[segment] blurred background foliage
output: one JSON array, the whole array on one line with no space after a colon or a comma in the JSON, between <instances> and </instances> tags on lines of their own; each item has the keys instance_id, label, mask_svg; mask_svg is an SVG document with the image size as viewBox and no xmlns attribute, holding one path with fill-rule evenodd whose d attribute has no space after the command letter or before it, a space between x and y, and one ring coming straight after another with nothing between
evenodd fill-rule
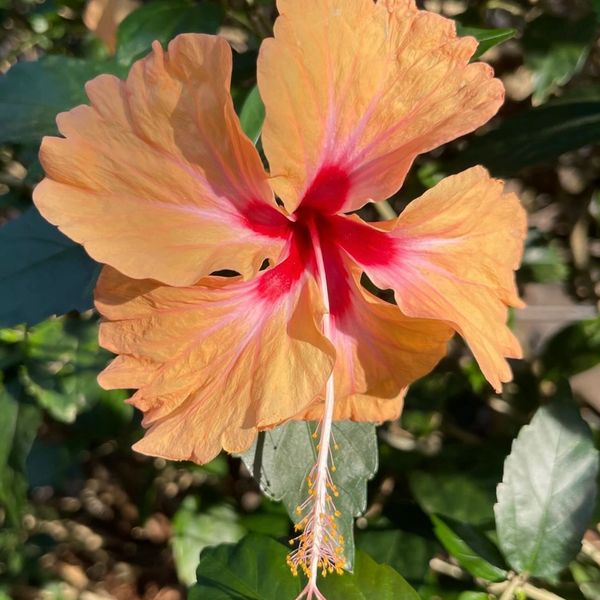
<instances>
[{"instance_id":1,"label":"blurred background foliage","mask_svg":"<svg viewBox=\"0 0 600 600\"><path fill-rule=\"evenodd\" d=\"M399 572L423 598L474 600L504 595L509 569L530 572L534 578L517 593L534 598L600 598L600 505L596 505L593 439L600 431L600 177L600 2L596 0L424 0L420 6L456 19L460 33L478 36L482 58L491 64L506 85L507 99L499 114L485 129L419 158L402 190L381 211L397 211L445 175L480 162L519 194L528 211L530 228L518 285L529 307L512 315L514 328L525 349L525 360L513 362L515 380L496 396L459 340L435 371L410 389L402 419L378 428L379 469L370 482L366 509L356 522L355 575L345 575L343 593L330 578L323 588L329 598L359 598L369 576L394 583L395 598L414 597ZM94 379L110 358L96 343L97 325L91 298L98 267L83 252L42 220L31 206L31 190L43 174L36 155L42 135L55 133L55 113L85 101L83 83L101 72L125 75L131 62L146 52L154 38L164 43L180 32L194 31L224 34L235 50L232 92L247 132L257 141L263 114L254 86L257 51L262 38L270 35L276 12L272 0L162 0L121 2L118 16L106 11L115 0L0 0L0 239L0 599L181 599L195 580L201 550L205 550L190 598L281 598L298 593L283 561L286 550L275 541L291 534L286 506L264 497L241 459L223 455L206 466L170 463L132 453L129 446L142 435L139 416L124 400L127 393L101 391ZM253 560L268 568L265 590L214 592L233 571L242 586ZM533 506L522 527L510 521L510 493L517 473L520 493L543 504L543 522ZM555 469L543 480L526 476L532 461ZM533 558L526 542L532 539L539 545ZM268 578L281 582L276 596ZM520 430L511 458L503 465ZM504 473L503 492L495 493ZM534 425L521 431L535 413ZM372 207L363 216L377 218Z\"/></svg>"}]
</instances>

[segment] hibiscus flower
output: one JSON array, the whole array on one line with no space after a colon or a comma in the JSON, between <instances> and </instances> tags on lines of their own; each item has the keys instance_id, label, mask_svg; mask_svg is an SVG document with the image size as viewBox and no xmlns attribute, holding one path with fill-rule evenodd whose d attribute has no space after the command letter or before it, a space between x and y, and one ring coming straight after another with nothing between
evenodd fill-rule
<instances>
[{"instance_id":1,"label":"hibiscus flower","mask_svg":"<svg viewBox=\"0 0 600 600\"><path fill-rule=\"evenodd\" d=\"M316 580L316 570L341 566L323 540L336 512L326 499L333 485L327 472L331 420L381 421L398 417L407 386L431 370L446 351L448 339L457 331L467 342L487 379L497 391L512 376L505 357L520 357L520 345L506 325L508 306L521 306L513 275L521 259L526 220L518 199L479 166L447 178L413 202L394 220L370 224L351 212L396 194L416 156L478 128L494 115L503 101L503 88L486 63L469 63L478 43L472 38L457 38L453 21L416 8L413 0L280 0L274 38L263 41L258 62L258 87L267 112L261 139L270 172L265 172L260 155L242 131L230 97L231 50L221 37L189 34L176 37L165 52L156 42L150 55L134 64L125 82L105 74L86 84L91 106L80 106L56 118L63 138L45 138L40 155L47 177L36 187L34 200L41 213L106 266L96 288L96 306L103 316L99 343L119 355L98 378L104 388L137 388L130 402L144 412L145 437L134 446L141 452L177 460L210 461L219 451L240 452L251 446L257 432L292 419L321 419L319 456L312 483L314 500L307 512L312 547L291 561ZM384 301L364 287L364 275L381 290L393 289L395 305ZM315 582L305 595L319 597ZM221 270L236 271L235 277L219 276Z\"/></svg>"}]
</instances>

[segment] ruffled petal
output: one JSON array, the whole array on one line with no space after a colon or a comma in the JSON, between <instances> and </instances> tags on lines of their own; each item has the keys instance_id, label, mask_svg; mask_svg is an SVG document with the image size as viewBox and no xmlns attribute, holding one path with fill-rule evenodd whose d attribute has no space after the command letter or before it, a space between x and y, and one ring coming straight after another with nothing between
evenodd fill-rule
<instances>
[{"instance_id":1,"label":"ruffled petal","mask_svg":"<svg viewBox=\"0 0 600 600\"><path fill-rule=\"evenodd\" d=\"M334 374L335 401L334 418L376 422L397 418L402 410L404 393L409 385L432 370L447 351L447 343L454 332L447 324L437 321L410 318L403 315L397 307L378 298L363 288L360 283L360 269L341 256L332 245L324 248L328 282L331 296L332 342L336 351ZM295 418L315 420L322 416L323 402L319 401Z\"/></svg>"},{"instance_id":2,"label":"ruffled petal","mask_svg":"<svg viewBox=\"0 0 600 600\"><path fill-rule=\"evenodd\" d=\"M172 285L190 285L214 271L229 269L245 274L256 273L265 258L277 260L288 234L288 221L276 208L258 152L242 132L229 93L231 70L231 51L226 41L213 35L180 35L169 44L168 54L155 42L151 55L133 65L126 82L105 74L86 84L91 106L80 106L58 116L57 123L64 138L44 138L40 156L47 176L34 192L34 200L42 215L76 241L83 244L92 257L134 278L151 278Z\"/></svg>"},{"instance_id":3,"label":"ruffled petal","mask_svg":"<svg viewBox=\"0 0 600 600\"><path fill-rule=\"evenodd\" d=\"M257 431L287 420L310 404L323 389L333 364L333 349L319 331L323 309L313 288L316 284L301 274L292 258L248 283L240 279L206 278L194 286L177 288L165 286L155 281L130 279L109 268L104 268L96 292L96 306L104 318L100 328L100 342L102 346L120 355L98 378L104 388L139 387L130 402L144 412L144 426L149 427L145 437L133 447L142 453L177 460L209 461L222 449L231 452L242 452L251 444Z\"/></svg>"},{"instance_id":4,"label":"ruffled petal","mask_svg":"<svg viewBox=\"0 0 600 600\"><path fill-rule=\"evenodd\" d=\"M457 38L453 21L432 13L417 10L412 0L307 0L278 0L280 16L275 23L275 37L264 42L261 48L258 66L259 89L266 106L266 118L262 134L263 145L270 165L273 187L291 212L302 202L331 213L355 210L368 201L388 198L399 189L415 157L461 135L472 131L490 119L502 104L504 93L503 86L486 63L468 64L478 44L473 37Z\"/></svg>"},{"instance_id":5,"label":"ruffled petal","mask_svg":"<svg viewBox=\"0 0 600 600\"><path fill-rule=\"evenodd\" d=\"M382 289L393 289L398 306L408 316L446 321L465 338L487 379L498 392L502 383L511 380L511 370L504 357L521 358L520 344L507 326L508 306L522 307L515 284L514 271L520 264L526 232L526 215L516 195L503 192L503 182L490 178L484 168L477 167L447 178L409 205L397 219L374 228L356 219L351 220L338 218L333 233L347 252L361 265L375 284Z\"/></svg>"}]
</instances>

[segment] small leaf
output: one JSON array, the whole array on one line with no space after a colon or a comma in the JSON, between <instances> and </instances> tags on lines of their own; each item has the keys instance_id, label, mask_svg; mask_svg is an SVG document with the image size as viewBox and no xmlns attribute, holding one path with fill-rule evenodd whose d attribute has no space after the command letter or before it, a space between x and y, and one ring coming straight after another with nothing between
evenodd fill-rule
<instances>
[{"instance_id":1,"label":"small leaf","mask_svg":"<svg viewBox=\"0 0 600 600\"><path fill-rule=\"evenodd\" d=\"M84 87L85 83L101 73L112 73L123 76L123 69L113 62L85 60L62 56L48 56L34 62L20 61L10 68L6 74L0 77L0 142L15 142L21 144L30 142L38 143L44 135L52 135L57 133L55 118L58 113L69 109L78 104L87 103Z\"/></svg>"},{"instance_id":2,"label":"small leaf","mask_svg":"<svg viewBox=\"0 0 600 600\"><path fill-rule=\"evenodd\" d=\"M507 572L502 566L504 561L495 545L481 532L473 526L450 519L432 515L431 518L434 525L434 532L449 554L455 558L461 566L474 576L493 582L506 579Z\"/></svg>"},{"instance_id":3,"label":"small leaf","mask_svg":"<svg viewBox=\"0 0 600 600\"><path fill-rule=\"evenodd\" d=\"M561 377L569 377L592 368L600 363L600 317L577 322L562 329L547 342L542 352L541 357L545 377L556 380Z\"/></svg>"},{"instance_id":4,"label":"small leaf","mask_svg":"<svg viewBox=\"0 0 600 600\"><path fill-rule=\"evenodd\" d=\"M495 176L514 176L520 169L556 159L562 154L600 141L600 101L566 101L554 104L550 104L524 111L513 117L506 119L495 129L483 135L473 138L470 144L448 167L448 172L457 172L476 164L484 164Z\"/></svg>"},{"instance_id":5,"label":"small leaf","mask_svg":"<svg viewBox=\"0 0 600 600\"><path fill-rule=\"evenodd\" d=\"M274 429L260 434L255 443L241 458L266 494L274 500L282 500L291 518L296 522L300 519L295 510L308 495L306 479L316 460L316 452L312 435L315 430L315 424L301 421L293 421ZM372 424L341 421L333 424L333 434L340 449L333 452L336 470L332 475L340 494L335 503L342 515L338 520L338 527L345 540L345 556L347 568L352 570L354 552L353 519L365 510L367 497L366 481L375 474L377 467L377 441L375 428Z\"/></svg>"},{"instance_id":6,"label":"small leaf","mask_svg":"<svg viewBox=\"0 0 600 600\"><path fill-rule=\"evenodd\" d=\"M128 66L136 59L150 51L152 42L157 40L164 46L178 34L192 32L216 34L223 20L224 16L222 7L215 2L205 1L197 4L190 0L158 0L144 5L128 15L120 25L117 34L117 61L122 65Z\"/></svg>"},{"instance_id":7,"label":"small leaf","mask_svg":"<svg viewBox=\"0 0 600 600\"><path fill-rule=\"evenodd\" d=\"M85 311L93 306L92 293L100 266L90 258L81 247L71 241L41 217L36 208L32 207L25 213L0 228L0 255L11 258L0 262L0 283L2 290L0 297L0 328L24 322L33 325L54 314L63 314L71 310Z\"/></svg>"},{"instance_id":8,"label":"small leaf","mask_svg":"<svg viewBox=\"0 0 600 600\"><path fill-rule=\"evenodd\" d=\"M213 506L205 512L199 513L196 504L195 498L190 496L186 498L174 516L172 523L173 529L172 545L174 558L179 580L188 586L196 582L196 570L198 566L202 550L207 547L225 543L234 543L241 539L246 532L244 528L238 523L238 516L232 508L226 505Z\"/></svg>"},{"instance_id":9,"label":"small leaf","mask_svg":"<svg viewBox=\"0 0 600 600\"><path fill-rule=\"evenodd\" d=\"M529 24L526 30L523 42L525 64L533 73L534 85L533 102L534 106L543 103L560 87L566 84L582 67L588 55L593 42L595 27L594 21L588 18L575 22L565 18L543 15Z\"/></svg>"},{"instance_id":10,"label":"small leaf","mask_svg":"<svg viewBox=\"0 0 600 600\"><path fill-rule=\"evenodd\" d=\"M284 561L289 549L272 539L252 533L236 545L223 545L205 550L202 554L198 573L198 583L190 591L189 600L291 600L299 594L302 584L302 578L292 576ZM319 580L319 588L328 600L418 600L419 596L405 580L389 566L378 564L365 554L357 552L355 572L329 576Z\"/></svg>"},{"instance_id":11,"label":"small leaf","mask_svg":"<svg viewBox=\"0 0 600 600\"><path fill-rule=\"evenodd\" d=\"M580 416L579 411L570 399L570 393L566 384L557 399L537 411L530 424L522 428L505 463L503 480L497 491L498 500L495 511L500 547L513 569L540 577L552 577L564 569L579 551L582 537L593 511L596 494L596 478L598 470L598 453L595 449L590 429Z\"/></svg>"},{"instance_id":12,"label":"small leaf","mask_svg":"<svg viewBox=\"0 0 600 600\"><path fill-rule=\"evenodd\" d=\"M516 29L508 28L487 29L464 26L457 22L457 34L460 36L472 36L478 41L479 45L472 59L473 60L478 58L488 50L493 47L502 43L514 37L516 33Z\"/></svg>"},{"instance_id":13,"label":"small leaf","mask_svg":"<svg viewBox=\"0 0 600 600\"><path fill-rule=\"evenodd\" d=\"M240 120L241 126L244 132L252 141L256 145L260 136L265 116L265 108L259 93L257 86L254 86L245 99L240 112Z\"/></svg>"}]
</instances>

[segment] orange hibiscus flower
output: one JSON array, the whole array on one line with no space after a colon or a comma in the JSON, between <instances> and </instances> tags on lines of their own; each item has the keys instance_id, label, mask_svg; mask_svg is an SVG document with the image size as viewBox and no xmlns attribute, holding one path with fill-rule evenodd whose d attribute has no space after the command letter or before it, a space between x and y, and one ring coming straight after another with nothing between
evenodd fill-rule
<instances>
[{"instance_id":1,"label":"orange hibiscus flower","mask_svg":"<svg viewBox=\"0 0 600 600\"><path fill-rule=\"evenodd\" d=\"M224 39L206 35L181 35L171 42L166 53L157 42L149 56L133 65L126 82L105 74L86 84L91 106L80 106L57 117L62 138L45 138L40 153L46 176L33 195L40 212L106 266L96 288L96 306L104 318L100 331L100 344L119 355L98 379L105 388L136 388L131 402L143 412L147 434L134 448L147 454L206 463L222 449L238 453L249 447L258 431L292 419L322 418L320 452L315 476L316 516L333 511L326 504L328 450L331 419L381 421L399 416L406 386L432 369L445 352L448 339L455 330L467 341L488 380L497 389L512 376L505 357L520 357L520 346L506 325L508 306L521 306L512 273L520 261L526 224L519 200L479 166L446 179L413 202L396 220L372 224L346 214L396 193L416 156L477 128L493 116L503 101L503 88L486 63L468 63L478 43L472 38L457 38L453 21L416 9L413 0L307 0L280 0L274 37L263 42L258 63L259 90L267 111L261 139L271 172L266 174L259 154L241 130L230 95L231 51ZM313 575L319 567L340 567L321 546L298 559ZM389 304L367 291L360 282L364 272L379 289L393 289L397 305ZM313 540L323 534L328 524L317 524ZM235 270L240 276L220 277L216 271ZM314 585L305 595L318 594Z\"/></svg>"}]
</instances>

